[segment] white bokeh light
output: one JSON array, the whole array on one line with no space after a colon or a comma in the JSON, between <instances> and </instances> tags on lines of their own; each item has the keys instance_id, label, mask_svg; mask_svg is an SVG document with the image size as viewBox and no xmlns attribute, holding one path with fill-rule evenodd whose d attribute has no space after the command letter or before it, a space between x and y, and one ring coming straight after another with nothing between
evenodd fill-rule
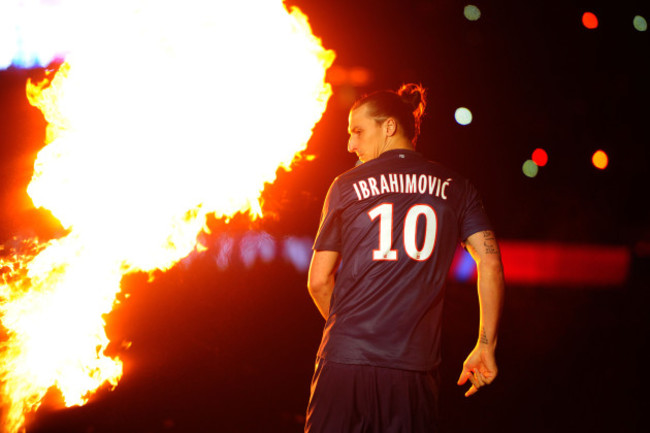
<instances>
[{"instance_id":1,"label":"white bokeh light","mask_svg":"<svg viewBox=\"0 0 650 433\"><path fill-rule=\"evenodd\" d=\"M472 122L473 118L472 113L468 108L464 107L459 107L455 112L454 117L457 123L464 126L468 125Z\"/></svg>"}]
</instances>

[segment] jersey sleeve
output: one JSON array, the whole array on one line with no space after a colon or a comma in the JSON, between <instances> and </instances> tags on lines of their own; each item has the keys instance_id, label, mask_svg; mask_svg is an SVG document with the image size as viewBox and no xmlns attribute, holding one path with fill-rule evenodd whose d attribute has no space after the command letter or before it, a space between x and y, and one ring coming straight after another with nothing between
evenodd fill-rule
<instances>
[{"instance_id":1,"label":"jersey sleeve","mask_svg":"<svg viewBox=\"0 0 650 433\"><path fill-rule=\"evenodd\" d=\"M335 180L329 188L323 207L319 228L313 247L314 250L321 251L341 251L341 204L339 196L339 191L338 182Z\"/></svg>"},{"instance_id":2,"label":"jersey sleeve","mask_svg":"<svg viewBox=\"0 0 650 433\"><path fill-rule=\"evenodd\" d=\"M481 199L477 190L469 181L466 181L466 192L460 217L459 226L459 236L461 241L465 241L469 236L480 231L492 230L492 226L486 213Z\"/></svg>"}]
</instances>

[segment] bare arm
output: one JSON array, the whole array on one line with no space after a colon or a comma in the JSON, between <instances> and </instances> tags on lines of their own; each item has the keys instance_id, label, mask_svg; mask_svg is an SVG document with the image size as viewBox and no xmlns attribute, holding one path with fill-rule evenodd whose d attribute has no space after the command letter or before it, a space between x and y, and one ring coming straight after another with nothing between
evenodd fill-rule
<instances>
[{"instance_id":1,"label":"bare arm","mask_svg":"<svg viewBox=\"0 0 650 433\"><path fill-rule=\"evenodd\" d=\"M479 335L476 345L465 361L457 384L462 385L469 379L473 385L465 395L469 396L477 392L480 387L491 383L496 376L498 371L495 358L495 352L497 341L498 327L502 309L504 293L504 285L503 268L499 248L493 231L482 231L469 236L465 243L467 249L476 262L478 273L478 293L480 310Z\"/></svg>"},{"instance_id":2,"label":"bare arm","mask_svg":"<svg viewBox=\"0 0 650 433\"><path fill-rule=\"evenodd\" d=\"M308 289L310 294L322 316L327 319L329 315L329 308L332 294L335 282L335 273L340 260L340 253L333 251L314 251L310 266L308 278Z\"/></svg>"}]
</instances>

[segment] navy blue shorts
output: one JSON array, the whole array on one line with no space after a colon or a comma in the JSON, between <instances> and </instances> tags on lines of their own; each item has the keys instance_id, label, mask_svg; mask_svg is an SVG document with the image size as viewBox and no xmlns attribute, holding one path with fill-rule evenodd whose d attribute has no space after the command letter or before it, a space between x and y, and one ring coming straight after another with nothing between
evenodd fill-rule
<instances>
[{"instance_id":1,"label":"navy blue shorts","mask_svg":"<svg viewBox=\"0 0 650 433\"><path fill-rule=\"evenodd\" d=\"M311 394L307 411L305 433L427 433L439 431L437 413L439 381L437 372L420 372L362 365L342 364L318 358L311 386Z\"/></svg>"}]
</instances>

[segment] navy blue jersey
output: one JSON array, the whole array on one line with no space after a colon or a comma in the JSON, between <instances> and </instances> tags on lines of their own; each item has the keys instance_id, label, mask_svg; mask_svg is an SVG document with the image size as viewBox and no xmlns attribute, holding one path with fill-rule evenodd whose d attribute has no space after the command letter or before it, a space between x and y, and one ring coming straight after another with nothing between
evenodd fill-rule
<instances>
[{"instance_id":1,"label":"navy blue jersey","mask_svg":"<svg viewBox=\"0 0 650 433\"><path fill-rule=\"evenodd\" d=\"M328 317L318 355L323 358L339 363L360 364L424 371L435 368L440 362L440 330L445 280L458 242L477 232L491 229L477 191L467 180L441 165L427 160L414 151L400 149L384 152L378 157L344 173L335 179L328 192L314 249L340 252L341 266L337 274Z\"/></svg>"}]
</instances>

